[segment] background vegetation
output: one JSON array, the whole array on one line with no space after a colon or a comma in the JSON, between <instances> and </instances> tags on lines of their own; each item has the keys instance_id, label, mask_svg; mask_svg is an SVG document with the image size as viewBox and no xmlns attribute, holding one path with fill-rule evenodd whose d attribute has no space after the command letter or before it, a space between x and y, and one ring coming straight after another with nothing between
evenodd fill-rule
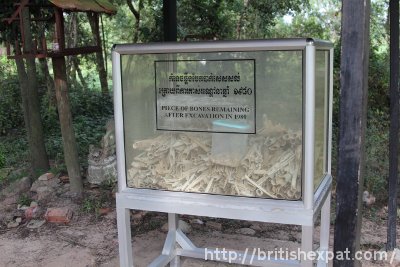
<instances>
[{"instance_id":1,"label":"background vegetation","mask_svg":"<svg viewBox=\"0 0 400 267\"><path fill-rule=\"evenodd\" d=\"M178 0L178 40L278 38L297 37L311 37L329 40L335 43L334 133L338 131L338 105L340 54L340 0L310 1L294 0L290 1L216 0ZM110 52L113 44L120 43L162 41L162 0L114 0L113 3L119 11L113 16L102 16L105 43L107 55L106 62L110 93L102 95L94 55L71 57L67 59L69 73L70 93L74 126L78 144L81 166L86 166L89 144L97 144L104 133L105 121L113 115ZM368 121L366 145L366 176L365 183L366 189L374 194L381 203L386 199L386 181L388 173L388 114L389 110L388 91L389 76L388 27L388 0L372 0L371 22ZM0 56L0 168L21 168L28 163L28 147L26 138L19 85L14 61ZM64 169L62 143L57 111L46 86L46 76L39 71L38 75L41 112L44 128L47 152L55 167ZM75 41L77 45L87 43L91 35L91 29L85 14L75 16L65 15L66 25L72 25L75 21L78 34ZM334 161L336 154L336 142L338 138L334 135ZM67 32L68 38L73 39L73 35ZM79 63L73 67L74 59Z\"/></svg>"}]
</instances>

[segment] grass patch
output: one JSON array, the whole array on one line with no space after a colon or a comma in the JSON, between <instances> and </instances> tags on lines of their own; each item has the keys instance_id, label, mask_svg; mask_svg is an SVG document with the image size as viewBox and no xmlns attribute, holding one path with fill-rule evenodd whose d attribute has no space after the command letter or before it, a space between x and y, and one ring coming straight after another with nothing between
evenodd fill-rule
<instances>
[{"instance_id":1,"label":"grass patch","mask_svg":"<svg viewBox=\"0 0 400 267\"><path fill-rule=\"evenodd\" d=\"M22 206L30 206L30 205L33 200L34 199L32 199L26 194L21 194L18 199L17 203Z\"/></svg>"},{"instance_id":2,"label":"grass patch","mask_svg":"<svg viewBox=\"0 0 400 267\"><path fill-rule=\"evenodd\" d=\"M91 196L90 197L86 197L83 201L81 207L81 211L88 214L93 213L97 215L100 208L102 208L105 202L102 198L99 198Z\"/></svg>"}]
</instances>

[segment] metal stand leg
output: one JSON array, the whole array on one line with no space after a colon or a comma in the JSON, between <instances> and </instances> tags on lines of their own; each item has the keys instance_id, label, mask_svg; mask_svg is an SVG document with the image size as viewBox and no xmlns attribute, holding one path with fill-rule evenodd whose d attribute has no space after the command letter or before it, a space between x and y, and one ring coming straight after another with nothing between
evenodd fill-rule
<instances>
[{"instance_id":1,"label":"metal stand leg","mask_svg":"<svg viewBox=\"0 0 400 267\"><path fill-rule=\"evenodd\" d=\"M168 232L161 255L154 260L148 267L162 267L170 264L171 267L180 267L180 259L176 252L177 238L178 224L179 220L177 214L169 213L168 216L168 228L169 228Z\"/></svg>"},{"instance_id":2,"label":"metal stand leg","mask_svg":"<svg viewBox=\"0 0 400 267\"><path fill-rule=\"evenodd\" d=\"M197 248L184 233L179 229L178 222L179 222L177 214L168 214L169 229L161 255L154 260L148 267L163 267L168 265L171 267L180 267L180 256L203 259L207 260L207 256L211 255L212 260L216 255L220 256L220 252L218 249L208 248ZM314 261L306 256L311 256L310 252L313 251L313 246L314 220L310 217L311 225L302 225L302 234L301 253L298 261L274 259L270 262L268 262L264 259L254 258L254 255L248 254L247 252L235 251L232 250L238 258L233 260L231 259L228 263L247 264L254 266L270 266L267 264L272 264L272 266L293 266L310 267L314 266ZM321 222L321 230L322 234L320 237L322 250L327 251L329 240L329 233L327 234L327 229L329 232L329 216L330 200L328 197L321 210L322 215ZM323 260L320 260L316 265L320 267L326 267L327 263ZM228 262L227 259L222 259L216 258L217 261Z\"/></svg>"},{"instance_id":3,"label":"metal stand leg","mask_svg":"<svg viewBox=\"0 0 400 267\"><path fill-rule=\"evenodd\" d=\"M179 228L179 218L177 214L173 213L168 213L168 232L161 255L148 265L150 267L162 267L167 266L176 267L180 267L180 257L186 257L223 262L235 263L240 265L263 266L271 266L282 267L286 266L309 267L314 266L314 261L306 257L314 255L318 257L317 267L327 267L328 265L324 257L321 261L321 256L331 256L326 253L321 255L321 252L328 252L329 244L330 210L330 187L328 183L328 186L322 187L324 191L322 198L317 199L314 210L306 210L307 212L298 223L302 226L302 240L300 254L298 260L286 259L282 259L279 257L266 257L262 255L257 255L250 253L247 248L246 251L227 250L228 255L234 255L235 259L222 257L221 250L217 248L202 248L196 247L188 237ZM133 262L131 236L130 208L143 208L142 204L143 199L139 198L135 203L133 198L127 194L117 193L117 215L119 244L120 266L125 267L134 267ZM317 212L321 212L321 221L320 248L319 253L310 254L309 252L314 252L313 247L314 219L316 216Z\"/></svg>"},{"instance_id":4,"label":"metal stand leg","mask_svg":"<svg viewBox=\"0 0 400 267\"><path fill-rule=\"evenodd\" d=\"M170 267L180 267L180 256L176 255L178 256L176 256L172 259L170 263Z\"/></svg>"},{"instance_id":5,"label":"metal stand leg","mask_svg":"<svg viewBox=\"0 0 400 267\"><path fill-rule=\"evenodd\" d=\"M321 217L320 238L320 251L322 252L324 256L327 257L327 253L329 249L329 245L330 223L330 211L331 193L329 193L321 209ZM327 261L325 257L325 261L319 261L317 267L327 266Z\"/></svg>"},{"instance_id":6,"label":"metal stand leg","mask_svg":"<svg viewBox=\"0 0 400 267\"><path fill-rule=\"evenodd\" d=\"M130 209L118 207L120 205L117 205L117 224L118 230L119 248L120 266L125 267L133 267L133 260L132 251L131 236Z\"/></svg>"},{"instance_id":7,"label":"metal stand leg","mask_svg":"<svg viewBox=\"0 0 400 267\"><path fill-rule=\"evenodd\" d=\"M175 242L174 250L175 252L177 239L176 235L179 228L179 218L178 214L169 213L168 216L168 224L169 232L174 232L174 244ZM170 265L170 267L179 267L180 265L180 257L181 256L177 255L171 260Z\"/></svg>"},{"instance_id":8,"label":"metal stand leg","mask_svg":"<svg viewBox=\"0 0 400 267\"><path fill-rule=\"evenodd\" d=\"M313 265L313 261L309 259L306 258L306 253L308 253L313 250L313 226L302 226L302 237L301 250L303 253L303 255L300 255L301 259L301 266L304 267L312 267Z\"/></svg>"}]
</instances>

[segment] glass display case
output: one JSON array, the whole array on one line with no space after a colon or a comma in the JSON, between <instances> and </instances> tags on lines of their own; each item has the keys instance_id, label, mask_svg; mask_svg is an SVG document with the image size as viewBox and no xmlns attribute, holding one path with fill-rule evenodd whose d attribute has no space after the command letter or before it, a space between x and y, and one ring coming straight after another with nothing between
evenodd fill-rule
<instances>
[{"instance_id":1,"label":"glass display case","mask_svg":"<svg viewBox=\"0 0 400 267\"><path fill-rule=\"evenodd\" d=\"M267 198L297 200L302 196L303 128L304 80L304 50L274 50L221 52L215 53L152 53L125 55L121 57L122 100L124 119L124 136L127 186L133 188L146 188L176 191ZM326 172L327 121L328 63L329 51L316 51L315 120L315 174L314 183L316 188Z\"/></svg>"},{"instance_id":2,"label":"glass display case","mask_svg":"<svg viewBox=\"0 0 400 267\"><path fill-rule=\"evenodd\" d=\"M204 251L196 247L177 227L177 214L182 214L298 225L302 226L302 251L313 251L313 233L316 216L321 213L320 250L327 251L329 239L331 172L332 99L333 47L329 42L309 39L262 40L195 42L116 45L113 50L113 77L118 177L117 210L121 266L132 266L129 208L169 213L169 231L162 254L149 266L163 266L180 256L204 258ZM295 266L313 266L311 261L298 261ZM257 266L265 266L263 261L256 260L252 263ZM280 266L288 266L283 261Z\"/></svg>"}]
</instances>

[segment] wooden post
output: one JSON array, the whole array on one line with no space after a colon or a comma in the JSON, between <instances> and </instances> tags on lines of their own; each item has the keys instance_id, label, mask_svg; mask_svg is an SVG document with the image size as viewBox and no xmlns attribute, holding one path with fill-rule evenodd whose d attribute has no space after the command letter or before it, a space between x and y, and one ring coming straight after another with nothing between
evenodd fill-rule
<instances>
[{"instance_id":1,"label":"wooden post","mask_svg":"<svg viewBox=\"0 0 400 267\"><path fill-rule=\"evenodd\" d=\"M68 93L67 79L65 58L62 56L52 58L54 77L56 97L60 124L62 136L64 153L64 157L71 185L71 191L80 195L83 190L83 185L80 173L80 169L78 153L76 141L72 122L72 118ZM55 9L56 27L56 36L60 51L63 51L65 47L63 18L62 10L58 8Z\"/></svg>"},{"instance_id":2,"label":"wooden post","mask_svg":"<svg viewBox=\"0 0 400 267\"><path fill-rule=\"evenodd\" d=\"M65 44L64 25L63 13L62 10L59 8L54 8L55 20L55 28L56 40L58 44L60 52L61 50L62 52L65 48Z\"/></svg>"},{"instance_id":3,"label":"wooden post","mask_svg":"<svg viewBox=\"0 0 400 267\"><path fill-rule=\"evenodd\" d=\"M82 177L81 179L78 154L74 131L72 123L72 118L68 93L65 59L64 57L52 57L54 77L56 95L59 118L61 129L63 143L64 155L71 186L71 191L75 193L80 194L83 190Z\"/></svg>"},{"instance_id":4,"label":"wooden post","mask_svg":"<svg viewBox=\"0 0 400 267\"><path fill-rule=\"evenodd\" d=\"M360 266L359 262L354 260L355 252L359 250L362 207L361 197L363 189L364 159L364 145L366 122L367 95L369 52L369 34L370 0L343 0L342 5L342 47L340 80L341 84L340 99L340 117L338 163L336 197L337 204L336 211L336 219L334 237L334 252L340 252L350 251L349 258L344 260L334 259L334 266Z\"/></svg>"},{"instance_id":5,"label":"wooden post","mask_svg":"<svg viewBox=\"0 0 400 267\"><path fill-rule=\"evenodd\" d=\"M393 250L396 246L396 228L397 206L397 195L398 173L398 157L399 135L399 90L398 86L399 78L399 0L390 0L389 6L390 18L390 123L389 146L389 169L388 190L389 194L388 211L388 220L387 243L387 250Z\"/></svg>"},{"instance_id":6,"label":"wooden post","mask_svg":"<svg viewBox=\"0 0 400 267\"><path fill-rule=\"evenodd\" d=\"M177 27L176 6L176 0L163 0L163 15L164 35L164 41L173 41L173 42L177 40Z\"/></svg>"}]
</instances>

